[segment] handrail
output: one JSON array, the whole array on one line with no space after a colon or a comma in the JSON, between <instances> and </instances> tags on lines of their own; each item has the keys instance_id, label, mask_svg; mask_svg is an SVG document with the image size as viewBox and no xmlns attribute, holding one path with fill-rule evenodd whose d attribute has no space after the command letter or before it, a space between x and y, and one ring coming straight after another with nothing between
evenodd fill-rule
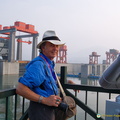
<instances>
[{"instance_id":1,"label":"handrail","mask_svg":"<svg viewBox=\"0 0 120 120\"><path fill-rule=\"evenodd\" d=\"M16 95L16 89L14 88L12 89L10 89L0 90L0 99L3 98L5 98L11 96Z\"/></svg>"},{"instance_id":2,"label":"handrail","mask_svg":"<svg viewBox=\"0 0 120 120\"><path fill-rule=\"evenodd\" d=\"M64 84L64 88L67 88L65 89L65 93L70 96L73 97L76 102L76 104L89 114L94 118L97 120L96 115L97 113L95 112L81 101L77 98L71 93L67 90L66 89L72 89L79 90L77 89L82 90L86 90L87 88L87 91L92 91L97 92L95 91L99 92L112 93L114 93L119 94L120 92L120 91L104 89L100 87L91 86L77 85ZM17 90L15 89L9 89L5 90L1 90L0 93L0 99L2 98L6 98L6 100L7 101L8 97L12 96L17 95L15 91ZM23 115L19 120L27 120L28 116L27 111L25 111ZM16 120L16 116L15 114L14 120ZM103 120L103 118L99 118L100 119L98 120ZM9 105L7 103L7 102L6 103L6 106ZM7 120L7 115L6 113L6 120ZM6 108L6 110L8 109L7 108L7 107ZM16 114L16 109L15 112ZM8 113L8 111L7 111L6 112ZM16 102L15 103L16 105Z\"/></svg>"},{"instance_id":3,"label":"handrail","mask_svg":"<svg viewBox=\"0 0 120 120\"><path fill-rule=\"evenodd\" d=\"M102 117L98 118L97 117L97 112L96 112L91 109L85 104L81 101L79 100L73 95L68 91L66 89L82 90L83 90L87 91L85 92L90 91L97 92L97 110L95 111L98 111L98 92L103 92L101 93L105 92L103 93L109 93L109 99L111 96L110 97L111 93L120 94L120 91L116 90L118 89L105 89L101 87L97 86L87 86L86 88L86 85L76 85L66 84L67 82L66 76L67 72L67 67L62 66L61 69L61 80L60 78L61 82L61 83L66 93L72 97L73 97L79 107L80 107L90 115L97 120L100 119L98 120L103 120L103 119Z\"/></svg>"},{"instance_id":4,"label":"handrail","mask_svg":"<svg viewBox=\"0 0 120 120\"><path fill-rule=\"evenodd\" d=\"M5 113L5 120L9 120L8 118L8 114L9 110L8 112L9 102L9 97L14 96L15 96L14 109L14 120L18 119L17 118L16 114L17 116L17 98L16 89L14 88L12 89L10 89L0 90L0 99L6 98L5 99L6 103L5 101L6 104L5 105L6 110ZM26 113L28 113L26 112L28 111L24 112L24 109L22 109L22 114L23 116L19 119L22 120L27 120L28 116ZM24 97L23 100L24 102ZM23 105L23 107L24 107L24 106Z\"/></svg>"},{"instance_id":5,"label":"handrail","mask_svg":"<svg viewBox=\"0 0 120 120\"><path fill-rule=\"evenodd\" d=\"M8 109L9 99L7 99L11 96L15 95L15 103L14 114L15 112L14 116L14 120L16 120L16 114L17 100L17 95L15 91L17 90L15 89L9 89L5 90L1 90L0 93L0 99L5 98L6 100L6 109L5 120L8 120Z\"/></svg>"},{"instance_id":6,"label":"handrail","mask_svg":"<svg viewBox=\"0 0 120 120\"><path fill-rule=\"evenodd\" d=\"M87 91L97 92L97 100L98 98L98 92L107 93L109 93L109 97L111 93L118 94L120 94L120 91L115 89L105 89L101 87L97 86L92 86L80 85L66 84L66 67L61 67L61 83L64 89L66 94L72 97L73 97L73 98L78 106L83 109L83 110L94 118L94 119L99 120L103 120L103 118L97 118L97 112L93 111L90 107L88 107L86 103L84 103L80 100L67 90L67 89L82 90L86 91L87 94ZM16 120L17 106L17 97L16 90L15 88L13 89L1 90L0 93L0 99L5 98L6 98L6 113L5 120L8 120L8 108L7 110L8 104L8 99L10 96L14 96L15 94L15 101L14 120ZM24 109L23 109L21 118L18 120L27 120L28 116L28 111L27 109L24 113ZM25 102L25 100L22 101Z\"/></svg>"},{"instance_id":7,"label":"handrail","mask_svg":"<svg viewBox=\"0 0 120 120\"><path fill-rule=\"evenodd\" d=\"M109 93L120 94L120 91L116 89L105 89L99 86L87 86L87 90L86 88L86 85L74 85L68 84L64 84L64 87L69 89L80 90L85 90L94 92L99 91L97 92Z\"/></svg>"},{"instance_id":8,"label":"handrail","mask_svg":"<svg viewBox=\"0 0 120 120\"><path fill-rule=\"evenodd\" d=\"M86 105L80 100L77 98L72 94L68 91L66 89L66 94L70 96L75 100L76 104L80 107L86 112L90 115L97 120L104 120L102 117L98 118L97 117L97 113L91 109L91 108Z\"/></svg>"}]
</instances>

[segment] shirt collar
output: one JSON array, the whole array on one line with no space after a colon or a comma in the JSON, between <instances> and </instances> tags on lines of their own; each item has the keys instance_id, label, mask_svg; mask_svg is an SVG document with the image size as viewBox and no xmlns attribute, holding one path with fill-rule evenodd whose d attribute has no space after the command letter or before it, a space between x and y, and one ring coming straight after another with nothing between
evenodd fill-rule
<instances>
[{"instance_id":1,"label":"shirt collar","mask_svg":"<svg viewBox=\"0 0 120 120\"><path fill-rule=\"evenodd\" d=\"M41 56L45 58L45 59L52 68L54 68L55 64L54 61L52 61L46 56L42 53L40 53Z\"/></svg>"}]
</instances>

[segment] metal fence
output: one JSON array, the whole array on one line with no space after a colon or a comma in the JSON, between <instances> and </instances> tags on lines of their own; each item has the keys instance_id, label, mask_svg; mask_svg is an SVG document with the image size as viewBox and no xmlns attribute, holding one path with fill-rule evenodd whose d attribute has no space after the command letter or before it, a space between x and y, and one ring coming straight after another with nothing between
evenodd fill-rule
<instances>
[{"instance_id":1,"label":"metal fence","mask_svg":"<svg viewBox=\"0 0 120 120\"><path fill-rule=\"evenodd\" d=\"M120 91L118 90L107 89L103 89L102 87L91 86L81 85L75 85L67 84L66 81L66 74L67 68L65 67L61 67L61 83L64 89L66 94L74 98L75 101L78 107L79 107L85 111L85 114L84 119L87 120L87 114L88 114L92 117L93 117L94 120L105 120L102 117L98 118L97 117L99 106L99 96L100 98L99 94L102 93L107 93L109 95L109 99L110 99L112 94L120 94ZM17 108L18 110L17 105L17 96L18 96L15 91L17 90L14 89L7 89L9 90L4 90L0 91L0 99L6 98L5 99L5 120L9 120L8 113L9 115L9 110L8 108L10 104L9 103L9 99L11 96L14 97L14 103L13 101L14 105L12 106L14 106L13 110L14 114L13 116L13 120L18 120L16 119L23 120L27 120L28 118L27 109L25 109L25 100L26 99L22 98L22 104L21 117L19 118L17 118L17 111L18 113ZM95 111L88 106L87 103L88 99L89 91L97 93L96 94L96 109ZM81 101L77 96L77 92L76 91L74 96L69 90L71 90L71 89L84 91L85 93L85 102ZM77 114L74 118L74 120L77 120Z\"/></svg>"}]
</instances>

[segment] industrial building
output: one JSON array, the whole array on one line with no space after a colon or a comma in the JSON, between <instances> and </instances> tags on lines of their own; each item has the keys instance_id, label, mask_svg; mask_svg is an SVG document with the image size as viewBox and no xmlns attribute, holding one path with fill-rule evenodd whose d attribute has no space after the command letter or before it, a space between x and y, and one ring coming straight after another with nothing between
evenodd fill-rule
<instances>
[{"instance_id":1,"label":"industrial building","mask_svg":"<svg viewBox=\"0 0 120 120\"><path fill-rule=\"evenodd\" d=\"M23 64L22 57L22 43L25 43L32 44L32 55L31 59L32 59L37 56L37 51L36 47L38 42L37 43L38 35L39 35L37 31L34 30L34 25L23 23L25 22L16 21L14 24L14 26L8 26L2 27L2 25L0 25L0 34L5 36L0 36L0 54L1 58L0 67L1 71L0 69L0 74L19 74L19 63L21 63L21 60ZM31 37L34 39L31 41L24 41L21 39L25 38L28 38ZM15 42L17 42L17 50L16 59L15 57L15 53L16 53L15 49L16 45L15 47ZM21 35L17 35L17 32L21 32L23 34Z\"/></svg>"}]
</instances>

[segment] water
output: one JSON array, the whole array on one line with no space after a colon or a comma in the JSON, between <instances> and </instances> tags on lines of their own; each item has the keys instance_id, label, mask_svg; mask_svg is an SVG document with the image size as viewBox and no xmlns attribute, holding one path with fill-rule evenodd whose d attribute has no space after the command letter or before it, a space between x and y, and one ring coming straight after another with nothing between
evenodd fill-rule
<instances>
[{"instance_id":1,"label":"water","mask_svg":"<svg viewBox=\"0 0 120 120\"><path fill-rule=\"evenodd\" d=\"M13 88L15 88L18 82L19 75L4 75L0 76L0 90L8 89Z\"/></svg>"},{"instance_id":2,"label":"water","mask_svg":"<svg viewBox=\"0 0 120 120\"><path fill-rule=\"evenodd\" d=\"M0 76L0 90L6 89L15 88L18 82L18 78L21 76L17 75L2 75L4 76ZM87 85L94 86L99 86L99 84L98 80L86 79L72 78L68 77L70 78L66 78L73 81L77 84ZM106 101L108 98L109 97L108 94L104 93L100 93L99 96L99 111L98 109L99 114L104 115L105 115L105 105ZM94 92L88 92L88 98L87 105L92 109L95 111L96 111L96 93ZM1 99L0 102L0 120L5 120L5 114L4 116L5 108L5 99ZM84 120L84 117L85 113L81 108L77 107L77 120L82 119L80 120ZM80 91L77 95L78 98L85 103L85 93L84 91ZM19 111L21 111L22 101L21 97L18 97L18 112L19 114L16 116L20 116L21 114L20 115ZM11 116L12 116L13 112L14 113L12 109L10 109L9 118L10 116L9 120L13 120ZM11 97L10 99L10 103L11 107L12 107L14 99L14 98ZM88 120L93 120L93 118L91 116L87 115ZM30 105L29 104L29 102L27 99L26 101L26 106ZM114 98L118 95L113 94L112 97L113 98ZM69 90L73 93L74 95L74 91L73 90ZM72 119L68 119L70 120L74 120L74 118L70 118Z\"/></svg>"}]
</instances>

